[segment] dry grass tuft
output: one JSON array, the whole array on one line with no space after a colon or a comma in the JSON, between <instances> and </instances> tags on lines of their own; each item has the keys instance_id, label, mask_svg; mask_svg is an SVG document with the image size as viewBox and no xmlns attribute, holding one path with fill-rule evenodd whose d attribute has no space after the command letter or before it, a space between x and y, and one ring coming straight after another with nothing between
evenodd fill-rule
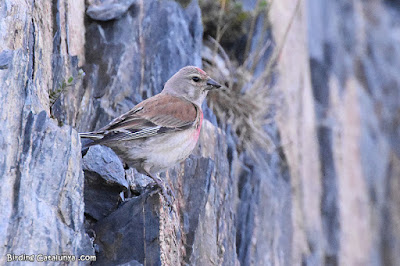
<instances>
[{"instance_id":1,"label":"dry grass tuft","mask_svg":"<svg viewBox=\"0 0 400 266\"><path fill-rule=\"evenodd\" d=\"M235 59L231 60L227 53L220 43L224 43L223 41L227 26L229 22L222 23L223 19L231 17L224 13L229 11L226 1L222 0L220 4L216 28L216 39L209 37L205 44L203 51L203 63L205 70L212 74L216 79L225 83L226 88L222 90L211 92L208 98L208 103L210 107L216 115L219 123L225 129L229 126L238 139L238 153L246 151L257 160L256 150L261 149L271 152L274 148L273 142L265 130L265 126L272 121L272 116L275 100L270 86L273 72L273 64L269 62L262 73L254 76L255 68L264 57L268 49L271 48L271 41L263 42L265 35L259 38L260 41L255 45L255 49L250 49L252 39L257 17L263 12L267 13L268 7L261 5L264 1L258 1L261 8L247 14L247 24L250 25L249 37L245 45L243 62L239 63L239 59ZM266 35L269 25L268 20L264 19L263 31ZM234 12L238 12L236 8Z\"/></svg>"},{"instance_id":2,"label":"dry grass tuft","mask_svg":"<svg viewBox=\"0 0 400 266\"><path fill-rule=\"evenodd\" d=\"M226 88L222 90L210 92L208 99L208 104L215 114L220 125L226 129L229 124L233 132L238 138L238 152L248 151L255 159L257 157L255 151L260 148L270 152L274 149L274 145L271 139L263 128L270 122L272 118L270 114L274 106L274 98L269 84L272 76L272 69L266 70L264 75L255 78L252 70L244 66L230 61L223 49L219 46L218 53L212 62L220 62L212 64L208 58L204 58L203 63L205 69L220 81L224 81ZM203 55L208 56L206 51ZM204 48L211 51L209 48Z\"/></svg>"},{"instance_id":3,"label":"dry grass tuft","mask_svg":"<svg viewBox=\"0 0 400 266\"><path fill-rule=\"evenodd\" d=\"M221 45L227 28L230 23L223 20L230 17L226 13L230 11L229 6L233 1L225 0L220 0L220 9L216 20L216 39L209 37L203 49L203 63L205 69L219 80L225 83L226 89L215 92L211 92L208 98L208 104L216 115L220 125L226 130L229 125L239 141L238 152L247 151L254 159L258 160L256 150L262 149L271 152L275 149L275 145L265 129L268 124L272 122L276 107L279 102L279 98L272 88L272 80L274 69L286 40L289 31L296 15L299 10L301 0L297 0L296 7L282 40L274 47L273 51L269 56L265 67L261 73L255 74L256 66L265 59L266 52L271 50L271 40L265 37L269 31L270 25L268 19L269 8L272 2L268 2L264 0L258 0L256 4L257 8L246 15L249 27L246 44L243 50L243 58L231 60L226 51ZM257 43L252 43L255 32L255 26L260 16L264 17L264 23ZM239 12L236 5L235 12Z\"/></svg>"}]
</instances>

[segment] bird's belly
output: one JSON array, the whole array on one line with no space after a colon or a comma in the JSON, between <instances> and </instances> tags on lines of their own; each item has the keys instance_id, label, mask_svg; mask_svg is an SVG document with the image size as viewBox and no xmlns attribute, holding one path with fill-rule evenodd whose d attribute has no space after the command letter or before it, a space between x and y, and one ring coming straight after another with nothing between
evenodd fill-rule
<instances>
[{"instance_id":1,"label":"bird's belly","mask_svg":"<svg viewBox=\"0 0 400 266\"><path fill-rule=\"evenodd\" d=\"M136 157L143 158L143 162L152 173L165 170L184 160L191 154L197 143L199 134L197 129L190 129L179 132L175 132L171 134L164 134L146 139L139 148L131 151L132 158Z\"/></svg>"}]
</instances>

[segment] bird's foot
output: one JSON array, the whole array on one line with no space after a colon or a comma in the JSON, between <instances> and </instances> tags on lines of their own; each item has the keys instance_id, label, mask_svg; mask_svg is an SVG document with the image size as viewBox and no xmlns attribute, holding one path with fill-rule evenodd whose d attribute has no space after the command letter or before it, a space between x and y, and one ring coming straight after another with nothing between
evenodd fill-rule
<instances>
[{"instance_id":1,"label":"bird's foot","mask_svg":"<svg viewBox=\"0 0 400 266\"><path fill-rule=\"evenodd\" d=\"M153 178L152 176L152 178L155 183L155 187L161 194L164 198L168 206L172 208L173 204L173 203L175 200L175 195L168 183L164 182L158 178Z\"/></svg>"}]
</instances>

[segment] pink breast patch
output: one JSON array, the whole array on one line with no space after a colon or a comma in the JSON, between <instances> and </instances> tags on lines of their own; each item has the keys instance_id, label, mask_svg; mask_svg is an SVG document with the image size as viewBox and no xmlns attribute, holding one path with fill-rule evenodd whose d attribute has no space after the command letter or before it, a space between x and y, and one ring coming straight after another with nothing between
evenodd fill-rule
<instances>
[{"instance_id":1,"label":"pink breast patch","mask_svg":"<svg viewBox=\"0 0 400 266\"><path fill-rule=\"evenodd\" d=\"M202 125L203 119L203 113L204 112L200 111L200 120L195 132L193 135L193 138L197 141L199 137Z\"/></svg>"}]
</instances>

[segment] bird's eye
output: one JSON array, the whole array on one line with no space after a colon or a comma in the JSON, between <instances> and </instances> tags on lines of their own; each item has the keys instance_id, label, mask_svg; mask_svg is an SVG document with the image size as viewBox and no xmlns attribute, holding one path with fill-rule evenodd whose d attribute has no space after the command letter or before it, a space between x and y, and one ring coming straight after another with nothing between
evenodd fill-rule
<instances>
[{"instance_id":1,"label":"bird's eye","mask_svg":"<svg viewBox=\"0 0 400 266\"><path fill-rule=\"evenodd\" d=\"M200 78L196 76L191 79L195 82L199 82L200 80Z\"/></svg>"}]
</instances>

